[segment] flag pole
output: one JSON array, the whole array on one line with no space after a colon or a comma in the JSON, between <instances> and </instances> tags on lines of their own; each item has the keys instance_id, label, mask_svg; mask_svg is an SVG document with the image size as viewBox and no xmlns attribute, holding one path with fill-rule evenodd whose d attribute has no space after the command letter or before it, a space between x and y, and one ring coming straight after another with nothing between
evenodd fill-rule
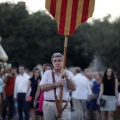
<instances>
[{"instance_id":1,"label":"flag pole","mask_svg":"<svg viewBox=\"0 0 120 120\"><path fill-rule=\"evenodd\" d=\"M63 64L62 68L65 69L66 65L66 61L67 51L68 37L68 35L65 35L64 47L64 51L63 56L64 54ZM62 113L62 104L63 90L63 86L61 86L60 89L60 95L59 99L60 97L59 102L59 114L61 117ZM62 76L62 79L64 79L64 76Z\"/></svg>"}]
</instances>

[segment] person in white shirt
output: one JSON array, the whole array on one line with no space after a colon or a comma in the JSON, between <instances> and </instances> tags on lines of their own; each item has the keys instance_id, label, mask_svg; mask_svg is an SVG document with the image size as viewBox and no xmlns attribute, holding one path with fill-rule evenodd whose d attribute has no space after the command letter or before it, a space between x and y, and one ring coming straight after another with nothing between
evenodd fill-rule
<instances>
[{"instance_id":1,"label":"person in white shirt","mask_svg":"<svg viewBox=\"0 0 120 120\"><path fill-rule=\"evenodd\" d=\"M3 85L2 74L1 67L0 69L0 106L1 108L2 99L3 89Z\"/></svg>"},{"instance_id":2,"label":"person in white shirt","mask_svg":"<svg viewBox=\"0 0 120 120\"><path fill-rule=\"evenodd\" d=\"M19 68L19 74L16 78L15 82L14 95L14 99L17 100L18 108L19 120L23 120L24 119L23 116L23 111L25 115L25 120L29 120L28 106L28 102L26 100L26 95L28 83L30 76L25 73L25 70L23 65L20 65Z\"/></svg>"},{"instance_id":3,"label":"person in white shirt","mask_svg":"<svg viewBox=\"0 0 120 120\"><path fill-rule=\"evenodd\" d=\"M3 81L0 76L0 108L1 108L2 104L1 106L3 99L2 100L3 89ZM1 110L1 109L0 109L0 110Z\"/></svg>"},{"instance_id":4,"label":"person in white shirt","mask_svg":"<svg viewBox=\"0 0 120 120\"><path fill-rule=\"evenodd\" d=\"M73 106L75 113L75 118L76 116L75 120L83 120L85 116L84 117L84 112L85 108L84 110L85 106L85 103L88 98L88 96L92 94L92 92L87 78L80 73L81 71L80 67L75 67L74 71L75 73L75 75L73 79L75 80L75 84L77 85L76 90L72 92L72 98Z\"/></svg>"},{"instance_id":5,"label":"person in white shirt","mask_svg":"<svg viewBox=\"0 0 120 120\"><path fill-rule=\"evenodd\" d=\"M70 103L68 102L69 94L69 92L70 88L73 92L76 88L76 84L75 86L73 79L73 74L69 71L62 69L63 61L63 55L60 53L54 53L52 57L51 58L52 63L54 68L53 67L53 71L51 70L46 71L43 75L42 79L40 83L41 90L44 91L45 91L44 94L43 111L44 115L44 120L56 120L56 117L55 117L57 113L56 103L60 102L59 101L60 90L60 86L63 85L63 89L62 106L64 107L66 105L65 109L62 111L62 115L60 119L57 120L71 120L70 107ZM57 99L55 103L54 88L56 89L56 95ZM55 78L55 82L53 84L52 74ZM62 76L64 76L64 79L62 79Z\"/></svg>"}]
</instances>

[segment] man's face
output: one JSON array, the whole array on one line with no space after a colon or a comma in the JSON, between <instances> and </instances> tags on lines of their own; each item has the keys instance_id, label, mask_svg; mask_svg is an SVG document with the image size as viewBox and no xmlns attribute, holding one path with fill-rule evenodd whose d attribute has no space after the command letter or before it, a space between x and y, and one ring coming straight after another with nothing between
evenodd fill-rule
<instances>
[{"instance_id":1,"label":"man's face","mask_svg":"<svg viewBox=\"0 0 120 120\"><path fill-rule=\"evenodd\" d=\"M24 67L19 67L19 72L20 74L24 74Z\"/></svg>"},{"instance_id":2,"label":"man's face","mask_svg":"<svg viewBox=\"0 0 120 120\"><path fill-rule=\"evenodd\" d=\"M61 70L63 63L62 57L55 57L52 59L52 63L53 65L55 70Z\"/></svg>"},{"instance_id":3,"label":"man's face","mask_svg":"<svg viewBox=\"0 0 120 120\"><path fill-rule=\"evenodd\" d=\"M11 74L14 75L16 74L16 69L11 69Z\"/></svg>"}]
</instances>

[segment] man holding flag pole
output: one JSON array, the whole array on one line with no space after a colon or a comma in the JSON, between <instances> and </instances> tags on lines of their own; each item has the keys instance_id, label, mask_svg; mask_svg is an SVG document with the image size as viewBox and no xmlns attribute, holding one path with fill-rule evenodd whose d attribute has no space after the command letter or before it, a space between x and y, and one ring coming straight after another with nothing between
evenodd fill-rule
<instances>
[{"instance_id":1,"label":"man holding flag pole","mask_svg":"<svg viewBox=\"0 0 120 120\"><path fill-rule=\"evenodd\" d=\"M72 74L68 74L65 69L66 63L67 47L68 39L68 35L70 35L74 34L75 31L78 26L84 22L93 15L95 0L46 0L46 8L48 11L53 17L56 20L58 28L58 33L62 35L65 35L64 50L64 56L62 60L62 57L56 57L52 59L53 67L58 66L53 63L56 61L58 64L59 62L58 67L60 63L64 64L60 66L63 67L59 69L59 74L61 77L58 82L59 84L56 83L56 76L54 79L54 76L56 75L52 74L53 84L52 82L50 83L55 85L51 87L47 86L47 88L44 86L42 80L41 82L41 86L42 90L49 91L54 89L54 103L56 103L57 115L57 117L61 119L62 120L71 120L71 118L64 118L63 116L66 106L68 107L67 102L66 102L65 106L63 106L64 96L65 96L64 93L67 90L65 86L64 88L65 83L68 84L69 88L73 90L75 90L75 85L72 81ZM49 119L50 120L55 120L52 118L47 118L45 113L44 112L45 118L45 120ZM51 107L51 111L48 112L54 111L55 112ZM57 95L55 95L56 91L57 91ZM59 88L61 89L59 90L56 89ZM44 110L44 106L43 104L43 108ZM58 90L59 92L59 94L58 95ZM55 58L60 58L58 59ZM55 61L53 60L55 59ZM47 110L47 107L46 108ZM66 115L67 117L67 114Z\"/></svg>"},{"instance_id":2,"label":"man holding flag pole","mask_svg":"<svg viewBox=\"0 0 120 120\"><path fill-rule=\"evenodd\" d=\"M46 71L43 75L42 79L40 83L41 89L42 91L46 91L44 93L44 101L43 106L44 120L56 120L56 118L60 119L61 120L70 120L71 118L70 110L69 94L69 90L73 90L72 91L76 90L76 85L74 84L73 75L71 72L66 70L62 69L63 63L63 55L60 53L54 53L51 58L52 63L54 68L53 69L53 70ZM60 100L59 96L60 90L60 86L63 86L62 101L61 106L62 104L62 109L63 110L59 111L59 100ZM62 112L62 115L58 114ZM64 78L61 77L63 76Z\"/></svg>"}]
</instances>

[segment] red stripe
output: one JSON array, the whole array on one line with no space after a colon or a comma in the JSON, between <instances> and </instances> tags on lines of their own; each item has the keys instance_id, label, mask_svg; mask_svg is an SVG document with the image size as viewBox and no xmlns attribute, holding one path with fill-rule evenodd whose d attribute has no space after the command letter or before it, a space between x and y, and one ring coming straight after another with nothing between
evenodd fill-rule
<instances>
[{"instance_id":1,"label":"red stripe","mask_svg":"<svg viewBox=\"0 0 120 120\"><path fill-rule=\"evenodd\" d=\"M73 34L75 30L76 24L77 14L78 4L78 0L73 0L72 11L71 17L70 30L70 34Z\"/></svg>"},{"instance_id":2,"label":"red stripe","mask_svg":"<svg viewBox=\"0 0 120 120\"><path fill-rule=\"evenodd\" d=\"M56 6L56 0L51 0L50 9L50 14L55 18Z\"/></svg>"},{"instance_id":3,"label":"red stripe","mask_svg":"<svg viewBox=\"0 0 120 120\"><path fill-rule=\"evenodd\" d=\"M83 8L82 15L81 23L85 22L86 20L87 22L88 17L88 13L90 0L84 0Z\"/></svg>"},{"instance_id":4,"label":"red stripe","mask_svg":"<svg viewBox=\"0 0 120 120\"><path fill-rule=\"evenodd\" d=\"M64 34L65 26L66 16L67 4L68 0L62 0L61 11L60 18L59 31L58 29L59 34Z\"/></svg>"}]
</instances>

